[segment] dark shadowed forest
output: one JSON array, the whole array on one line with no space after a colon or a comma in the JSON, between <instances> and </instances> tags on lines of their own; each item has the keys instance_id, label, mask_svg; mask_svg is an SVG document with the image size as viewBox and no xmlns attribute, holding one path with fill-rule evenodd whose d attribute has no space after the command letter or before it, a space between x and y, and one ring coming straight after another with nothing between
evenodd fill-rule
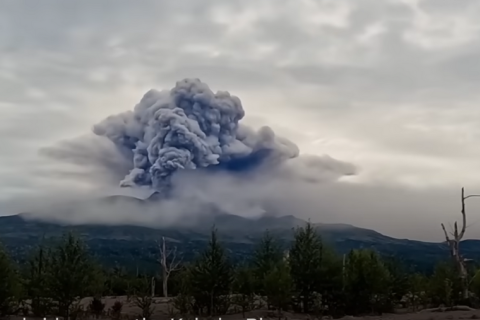
<instances>
[{"instance_id":1,"label":"dark shadowed forest","mask_svg":"<svg viewBox=\"0 0 480 320\"><path fill-rule=\"evenodd\" d=\"M41 241L24 263L16 263L3 248L0 254L0 316L12 315L36 317L60 316L72 319L138 317L148 319L196 316L206 317L232 315L238 318L255 317L257 310L263 310L264 317L287 318L294 316L333 317L391 314L400 310L411 312L438 307L443 311L456 308L468 310L479 305L480 289L480 271L473 264L469 266L467 282L464 280L448 256L428 275L411 271L402 261L382 256L370 249L353 250L347 254L339 254L325 243L311 224L295 229L294 239L288 250L283 250L275 236L267 231L248 260L233 262L230 254L218 239L216 230L212 229L209 243L192 261L184 261L182 254L175 246L164 238L159 242L158 269L154 273L131 272L119 265L113 268L104 267L91 255L85 243L75 233L66 233L54 243L45 244ZM465 284L468 290L465 297Z\"/></svg>"}]
</instances>

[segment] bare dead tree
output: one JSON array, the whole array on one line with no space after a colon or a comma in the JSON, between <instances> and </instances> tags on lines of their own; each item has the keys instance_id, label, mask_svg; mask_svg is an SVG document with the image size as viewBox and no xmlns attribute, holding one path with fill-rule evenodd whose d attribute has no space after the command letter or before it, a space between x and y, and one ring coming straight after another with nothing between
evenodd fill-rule
<instances>
[{"instance_id":1,"label":"bare dead tree","mask_svg":"<svg viewBox=\"0 0 480 320\"><path fill-rule=\"evenodd\" d=\"M454 226L454 231L450 233L452 237L451 239L443 223L441 225L445 235L447 245L449 246L451 256L456 264L458 268L460 277L462 281L462 295L465 300L469 298L468 284L466 263L467 259L463 258L460 252L460 243L464 236L467 227L466 222L466 215L465 200L472 197L480 197L480 195L474 194L465 196L464 191L464 187L461 190L461 203L462 225L459 233L457 221L455 221Z\"/></svg>"},{"instance_id":2,"label":"bare dead tree","mask_svg":"<svg viewBox=\"0 0 480 320\"><path fill-rule=\"evenodd\" d=\"M155 287L156 283L155 281L155 277L152 277L151 280L151 293L152 299L155 295Z\"/></svg>"},{"instance_id":3,"label":"bare dead tree","mask_svg":"<svg viewBox=\"0 0 480 320\"><path fill-rule=\"evenodd\" d=\"M168 280L172 272L179 269L180 263L183 261L180 257L177 261L177 247L174 247L173 250L167 250L166 245L165 237L162 237L162 243L160 246L160 261L162 272L162 285L163 293L164 297L168 297Z\"/></svg>"}]
</instances>

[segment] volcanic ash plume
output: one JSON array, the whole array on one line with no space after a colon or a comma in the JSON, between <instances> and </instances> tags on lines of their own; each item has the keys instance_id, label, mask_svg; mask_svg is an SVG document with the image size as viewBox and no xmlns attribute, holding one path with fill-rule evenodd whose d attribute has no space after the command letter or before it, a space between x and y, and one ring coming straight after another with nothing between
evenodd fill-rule
<instances>
[{"instance_id":1,"label":"volcanic ash plume","mask_svg":"<svg viewBox=\"0 0 480 320\"><path fill-rule=\"evenodd\" d=\"M158 191L163 205L170 203L180 212L185 206L193 210L201 204L214 204L218 206L229 206L231 213L246 212L251 207L269 205L279 212L286 204L305 203L305 195L317 193L311 184L333 182L344 176L356 174L356 169L353 164L337 160L328 156L300 155L297 146L288 140L277 136L268 126L255 130L240 123L245 114L240 99L225 92L213 93L206 84L197 79L185 79L178 82L173 89L164 91L149 90L133 110L110 116L93 127L93 135L65 141L41 150L42 154L58 161L52 169L56 177L75 177L72 187L76 187L80 180L87 183L87 187L106 193L108 189L115 189L110 193L117 194L118 185L131 188L124 190L129 193ZM69 183L68 179L62 179L62 184ZM170 207L161 212L172 211Z\"/></svg>"},{"instance_id":2,"label":"volcanic ash plume","mask_svg":"<svg viewBox=\"0 0 480 320\"><path fill-rule=\"evenodd\" d=\"M71 221L151 224L156 223L194 223L200 214L215 212L238 214L249 217L262 215L266 213L279 215L300 214L306 216L317 214L325 198L319 198L319 193L326 192L318 184L335 183L340 177L356 174L356 168L353 164L325 156L299 154L299 150L295 144L286 139L276 136L268 126L255 130L240 123L245 114L240 99L225 92L213 93L206 84L197 79L186 79L178 82L173 89L164 91L149 90L133 110L110 116L94 126L93 133L70 140L61 141L53 146L41 149L41 153L55 162L49 161L45 172L61 189L47 190L43 203L60 202L63 208L76 208L67 210L53 210L51 205L46 206L44 215ZM111 203L109 195L128 195L127 199L118 205ZM39 200L29 202L37 212ZM82 199L93 198L100 199L90 202ZM21 212L30 212L32 208L23 208ZM149 200L137 202L137 197ZM130 187L119 190L119 186Z\"/></svg>"},{"instance_id":3,"label":"volcanic ash plume","mask_svg":"<svg viewBox=\"0 0 480 320\"><path fill-rule=\"evenodd\" d=\"M197 79L185 79L178 82L174 88L168 91L149 90L133 110L106 118L93 129L95 134L106 137L123 150L131 153L133 168L121 183L122 186L150 186L157 190L165 190L169 185L170 179L177 170L213 167L222 168L229 171L237 171L257 167L267 162L273 164L298 156L299 151L296 145L285 139L276 136L269 127L262 127L257 132L239 123L245 114L240 99L226 92L213 93L206 84Z\"/></svg>"}]
</instances>

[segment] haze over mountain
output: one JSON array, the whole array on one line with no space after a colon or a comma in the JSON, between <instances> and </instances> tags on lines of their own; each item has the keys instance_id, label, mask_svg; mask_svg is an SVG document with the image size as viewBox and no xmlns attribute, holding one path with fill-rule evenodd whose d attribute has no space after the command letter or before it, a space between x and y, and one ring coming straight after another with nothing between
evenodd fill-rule
<instances>
[{"instance_id":1,"label":"haze over mountain","mask_svg":"<svg viewBox=\"0 0 480 320\"><path fill-rule=\"evenodd\" d=\"M459 219L459 191L464 185L469 193L480 193L480 125L478 61L480 34L476 27L480 3L468 0L461 7L454 0L386 1L286 1L280 6L272 0L234 1L222 4L189 0L169 3L148 0L140 6L124 1L100 4L91 2L66 3L52 0L43 3L0 3L0 141L0 214L32 212L51 217L54 207L120 194L145 198L152 192L150 188L169 174L174 165L206 169L175 172L168 183L177 185L176 194L157 208L140 212L127 204L108 208L84 204L82 211L61 213L73 222L101 221L112 224L147 222L159 219L172 225L203 215L209 204L221 205L221 210L243 216L259 216L267 212L280 216L288 215L323 223L344 223L376 230L395 237L443 241L440 223ZM171 102L185 93L175 84L183 79L198 78L214 92L225 89L241 101L244 117L235 98L214 98L203 88L201 102L210 106L230 108L234 126L221 124L222 137L217 133L219 152L210 138L219 121L212 126L198 126L207 135L190 155L182 150L166 170L143 153L156 146L146 133L149 126L135 109L146 111L165 98ZM480 238L480 200L469 199L467 238ZM193 112L180 117L190 133L199 131L190 124ZM162 179L141 176L153 167ZM119 188L121 182L134 182L135 188ZM243 154L242 166L231 160ZM170 96L149 89L174 91ZM252 171L232 172L247 165ZM118 147L126 147L127 157Z\"/></svg>"},{"instance_id":2,"label":"haze over mountain","mask_svg":"<svg viewBox=\"0 0 480 320\"><path fill-rule=\"evenodd\" d=\"M208 242L212 226L217 229L220 240L236 262L248 259L266 230L278 238L282 246L286 249L293 238L294 228L305 226L307 221L291 216L281 216L267 215L249 218L220 212L211 207L208 214L196 215L187 223L174 225L148 223L135 225L129 224L107 224L101 221L96 223L91 220L87 223L75 223L43 218L40 220L32 214L24 214L0 217L0 239L18 262L24 260L32 246L37 245L40 238L48 242L68 231L72 231L81 236L88 245L92 254L105 266L114 266L119 263L128 269L140 267L145 270L157 270L156 254L159 239L164 236L171 246L176 246L187 262L193 258ZM351 249L372 248L386 257L394 257L405 263L406 267L423 272L431 272L438 261L444 261L449 255L448 249L444 242L436 243L415 241L391 237L369 229L360 228L346 224L314 224L324 242L341 254L348 253ZM139 208L147 206L150 200L143 200L121 196L114 196L97 200L105 206L133 203ZM469 259L480 259L480 240L466 240L461 243L462 253ZM64 216L58 213L55 217Z\"/></svg>"}]
</instances>

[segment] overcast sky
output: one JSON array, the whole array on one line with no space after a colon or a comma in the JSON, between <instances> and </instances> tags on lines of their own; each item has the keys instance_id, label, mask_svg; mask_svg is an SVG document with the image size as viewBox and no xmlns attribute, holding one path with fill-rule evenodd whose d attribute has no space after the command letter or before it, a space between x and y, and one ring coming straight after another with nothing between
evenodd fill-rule
<instances>
[{"instance_id":1,"label":"overcast sky","mask_svg":"<svg viewBox=\"0 0 480 320\"><path fill-rule=\"evenodd\" d=\"M131 109L149 88L170 89L177 81L187 77L199 78L215 90L226 90L240 97L247 115L244 122L254 126L267 125L298 144L302 153L327 154L337 159L354 163L360 170L354 185L339 193L321 186L324 203L315 221L342 222L372 228L392 236L431 240L443 240L439 224L459 218L459 189L464 185L470 193L480 192L480 27L480 2L473 0L410 0L398 1L376 0L255 0L97 1L18 1L0 2L0 200L7 201L63 184L75 185L75 181L60 181L42 173L46 160L38 156L40 148L90 132L93 125L109 115ZM469 237L480 238L480 200L469 199Z\"/></svg>"}]
</instances>

